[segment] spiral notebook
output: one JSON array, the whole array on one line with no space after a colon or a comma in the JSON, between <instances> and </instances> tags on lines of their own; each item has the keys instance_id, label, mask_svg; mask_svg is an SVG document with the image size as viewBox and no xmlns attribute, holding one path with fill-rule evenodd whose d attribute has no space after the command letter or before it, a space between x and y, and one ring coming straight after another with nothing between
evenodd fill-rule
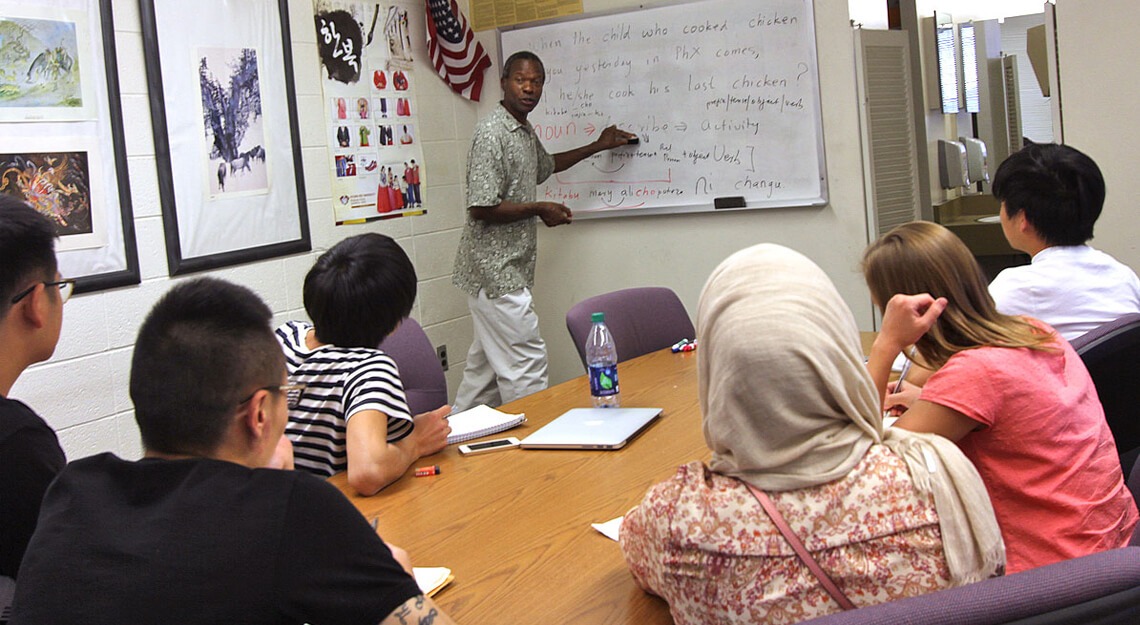
<instances>
[{"instance_id":1,"label":"spiral notebook","mask_svg":"<svg viewBox=\"0 0 1140 625\"><path fill-rule=\"evenodd\" d=\"M465 411L453 414L447 417L452 430L447 439L448 444L459 443L504 431L520 425L526 422L525 414L511 414L500 411L485 405L479 405Z\"/></svg>"}]
</instances>

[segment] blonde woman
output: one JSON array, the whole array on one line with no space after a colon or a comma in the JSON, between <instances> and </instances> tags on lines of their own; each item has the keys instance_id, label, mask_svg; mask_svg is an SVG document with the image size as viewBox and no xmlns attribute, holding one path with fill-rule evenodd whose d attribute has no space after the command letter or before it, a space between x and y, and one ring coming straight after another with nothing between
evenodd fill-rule
<instances>
[{"instance_id":1,"label":"blonde woman","mask_svg":"<svg viewBox=\"0 0 1140 625\"><path fill-rule=\"evenodd\" d=\"M978 468L990 494L1007 547L1009 573L1126 545L1139 516L1124 482L1114 443L1090 376L1073 348L1048 325L1034 318L1009 316L997 312L980 269L969 250L953 233L938 224L915 222L897 227L866 249L862 267L874 301L883 311L883 326L867 363L881 399L885 397L891 363L906 346L915 345L914 358L924 367L935 371L894 427L938 434L956 442Z\"/></svg>"},{"instance_id":2,"label":"blonde woman","mask_svg":"<svg viewBox=\"0 0 1140 625\"><path fill-rule=\"evenodd\" d=\"M1000 533L979 475L956 446L940 437L884 428L878 399L864 364L859 335L851 313L824 272L803 256L778 245L759 245L734 254L713 271L701 295L698 320L699 400L712 463L693 462L679 468L672 478L651 488L641 504L626 514L619 538L627 564L640 587L667 600L676 624L792 623L841 610L842 600L861 607L984 579L1001 570L1004 558ZM765 498L810 556L802 559L762 503ZM812 574L808 560L817 563L839 594L831 594L822 578Z\"/></svg>"}]
</instances>

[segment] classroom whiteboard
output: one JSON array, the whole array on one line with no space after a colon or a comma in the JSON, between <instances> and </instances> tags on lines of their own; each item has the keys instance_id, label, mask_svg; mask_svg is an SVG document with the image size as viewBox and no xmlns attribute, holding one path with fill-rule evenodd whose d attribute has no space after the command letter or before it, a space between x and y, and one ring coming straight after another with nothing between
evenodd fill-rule
<instances>
[{"instance_id":1,"label":"classroom whiteboard","mask_svg":"<svg viewBox=\"0 0 1140 625\"><path fill-rule=\"evenodd\" d=\"M544 61L547 79L541 102L528 118L549 152L555 153L591 142L610 123L640 135L641 143L598 154L540 185L537 199L565 203L577 217L592 217L827 204L827 193L812 0L703 0L522 26L499 32L503 59L517 50L531 50Z\"/></svg>"}]
</instances>

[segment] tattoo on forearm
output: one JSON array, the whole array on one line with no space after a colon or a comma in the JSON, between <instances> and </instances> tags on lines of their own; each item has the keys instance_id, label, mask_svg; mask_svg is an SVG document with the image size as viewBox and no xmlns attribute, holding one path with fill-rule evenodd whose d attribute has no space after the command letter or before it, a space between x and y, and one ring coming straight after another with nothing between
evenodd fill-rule
<instances>
[{"instance_id":1,"label":"tattoo on forearm","mask_svg":"<svg viewBox=\"0 0 1140 625\"><path fill-rule=\"evenodd\" d=\"M406 617L410 615L411 611L407 605L403 604L393 613L399 620L402 625L407 625L408 623Z\"/></svg>"},{"instance_id":2,"label":"tattoo on forearm","mask_svg":"<svg viewBox=\"0 0 1140 625\"><path fill-rule=\"evenodd\" d=\"M415 599L415 607L418 609L422 609L424 605L425 599L425 595L418 595Z\"/></svg>"},{"instance_id":3,"label":"tattoo on forearm","mask_svg":"<svg viewBox=\"0 0 1140 625\"><path fill-rule=\"evenodd\" d=\"M438 612L434 607L429 610L428 614L421 617L418 622L418 625L432 625L438 615Z\"/></svg>"}]
</instances>

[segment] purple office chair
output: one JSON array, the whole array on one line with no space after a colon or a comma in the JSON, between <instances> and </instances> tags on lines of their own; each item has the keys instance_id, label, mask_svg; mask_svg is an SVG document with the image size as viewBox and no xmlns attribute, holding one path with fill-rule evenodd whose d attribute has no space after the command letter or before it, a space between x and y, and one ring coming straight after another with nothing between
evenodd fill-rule
<instances>
[{"instance_id":1,"label":"purple office chair","mask_svg":"<svg viewBox=\"0 0 1140 625\"><path fill-rule=\"evenodd\" d=\"M404 320L395 331L382 341L379 348L389 354L397 364L411 414L416 415L436 409L448 402L447 382L439 359L429 339L418 322L409 317Z\"/></svg>"},{"instance_id":2,"label":"purple office chair","mask_svg":"<svg viewBox=\"0 0 1140 625\"><path fill-rule=\"evenodd\" d=\"M1140 547L1127 547L1099 553L943 591L838 613L804 622L803 625L1056 625L1068 624L1091 625L1134 625L1140 622Z\"/></svg>"},{"instance_id":3,"label":"purple office chair","mask_svg":"<svg viewBox=\"0 0 1140 625\"><path fill-rule=\"evenodd\" d=\"M1093 380L1105 412L1106 419L1115 439L1124 475L1129 476L1140 452L1140 314L1134 313L1104 324L1073 340L1071 344L1081 357Z\"/></svg>"},{"instance_id":4,"label":"purple office chair","mask_svg":"<svg viewBox=\"0 0 1140 625\"><path fill-rule=\"evenodd\" d=\"M591 313L604 311L607 326L614 338L617 348L619 362L670 346L683 338L696 339L695 329L681 301L672 290L662 287L640 287L620 290L588 298L572 306L566 315L567 327L584 366L586 365L585 345L591 326Z\"/></svg>"}]
</instances>

